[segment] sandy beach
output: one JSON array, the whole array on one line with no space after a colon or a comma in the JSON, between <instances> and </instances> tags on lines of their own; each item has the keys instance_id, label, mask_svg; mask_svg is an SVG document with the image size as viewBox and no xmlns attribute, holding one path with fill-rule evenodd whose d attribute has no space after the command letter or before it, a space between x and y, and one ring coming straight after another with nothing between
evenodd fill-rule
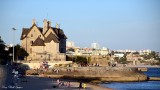
<instances>
[{"instance_id":1,"label":"sandy beach","mask_svg":"<svg viewBox=\"0 0 160 90\"><path fill-rule=\"evenodd\" d=\"M18 85L17 86L21 88L23 90L32 90L30 89L34 90L113 90L108 88L107 88L96 85L91 84L87 83L86 82L86 87L85 89L83 88L78 88L80 83L76 81L64 79L59 79L60 82L62 82L66 83L70 81L70 86L64 85L62 85L58 87L57 79L51 78L42 77L32 76L27 76L26 78L27 82L23 82L20 78L18 81Z\"/></svg>"},{"instance_id":2,"label":"sandy beach","mask_svg":"<svg viewBox=\"0 0 160 90\"><path fill-rule=\"evenodd\" d=\"M59 79L60 82L64 82L65 83L70 82L70 86L68 85L67 87L67 84L65 85L58 86L57 79L57 78L42 77L36 76L32 75L34 76L25 76L25 78L20 78L16 79L12 78L10 70L7 70L7 68L9 68L10 67L6 67L6 69L5 69L1 68L1 72L5 70L9 75L6 76L6 75L1 75L0 81L1 85L0 90L2 89L3 90L18 90L16 89L21 90L111 90L111 89L96 85L95 83L95 85L87 83L84 84L86 84L86 88L85 89L83 88L79 88L79 84L80 84L78 81L66 79ZM8 78L6 80L5 82L4 82L3 78ZM14 83L14 85L11 84L12 80Z\"/></svg>"},{"instance_id":3,"label":"sandy beach","mask_svg":"<svg viewBox=\"0 0 160 90\"><path fill-rule=\"evenodd\" d=\"M80 81L82 81L83 86L85 81L83 81L84 77L79 77L79 76L75 78L75 75L77 75L81 74L83 76L87 75L86 71L87 73L88 71L87 72L86 68L80 68L82 69L82 72L66 72L66 73L62 71L57 74L59 77L52 77L52 74L48 76L49 75L45 75L45 74L41 76L42 75L35 75L25 76L25 78L13 79L11 75L11 69L10 71L9 67L5 67L9 69L6 69L7 73L8 71L7 77L8 75L6 82L9 82L3 86L4 89L13 88L19 88L17 89L28 90L61 90L59 89L64 90L112 90L109 88L104 87L100 86L96 85L98 84L85 83L86 84L86 88L78 88L80 84ZM134 80L138 78L132 77L128 78L127 76L127 79L123 77L123 78L119 76L121 78L117 78L113 77L113 76L117 76L117 74L118 73L123 76L125 74L121 74L122 72L127 73L124 70L120 71L106 71L109 72L110 73L106 74L102 71L105 71L102 67L96 67L96 69L93 67L94 70L99 70L97 71L100 73L95 73L94 71L90 72L89 75L93 76L97 75L102 76L103 73L103 75L107 75L110 77L108 78L100 78L104 81L111 79L110 81L117 80L122 79L127 80L132 79ZM57 82L58 78L61 82L64 82L64 84L59 86ZM61 77L59 76L63 75L65 74L70 75L70 77ZM13 87L10 87L11 83L11 82L8 81L13 81L15 85L16 82L16 87L13 84ZM67 82L70 82L70 86L67 85ZM134 72L128 71L129 72L133 74L135 74ZM128 75L129 74L125 75L131 76L130 74ZM111 75L113 78L110 78ZM73 74L74 76L74 77L72 76ZM100 71L101 69L101 72L99 72ZM57 73L52 73L55 74ZM87 79L89 78L88 76ZM138 79L140 80L139 77ZM128 70L127 68L126 70ZM85 70L84 72L83 71L84 70ZM85 72L85 74L83 73ZM24 80L25 79L25 82Z\"/></svg>"}]
</instances>

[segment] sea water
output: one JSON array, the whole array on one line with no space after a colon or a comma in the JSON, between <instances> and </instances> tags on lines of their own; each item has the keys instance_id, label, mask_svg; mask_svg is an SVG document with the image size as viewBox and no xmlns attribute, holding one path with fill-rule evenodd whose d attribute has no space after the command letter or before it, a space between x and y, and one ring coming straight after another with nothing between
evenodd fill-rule
<instances>
[{"instance_id":1,"label":"sea water","mask_svg":"<svg viewBox=\"0 0 160 90\"><path fill-rule=\"evenodd\" d=\"M147 90L145 89L150 90L160 90L160 81L147 81L143 82L114 82L107 84L99 84L102 86L111 88L117 90ZM143 73L150 77L160 77L160 68L148 68L148 71L146 72Z\"/></svg>"}]
</instances>

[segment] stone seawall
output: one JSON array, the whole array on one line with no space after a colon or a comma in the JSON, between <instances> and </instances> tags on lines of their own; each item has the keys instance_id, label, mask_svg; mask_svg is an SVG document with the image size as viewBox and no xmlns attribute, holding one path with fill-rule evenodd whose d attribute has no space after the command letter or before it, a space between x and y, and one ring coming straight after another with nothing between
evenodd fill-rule
<instances>
[{"instance_id":1,"label":"stone seawall","mask_svg":"<svg viewBox=\"0 0 160 90\"><path fill-rule=\"evenodd\" d=\"M64 78L81 79L87 79L103 81L103 82L108 81L118 81L122 82L127 81L127 82L132 81L145 81L147 80L147 76L142 73L139 72L137 68L120 67L78 67L72 68L74 67L71 67L67 68L55 68L52 70L46 72L42 74L40 73L42 77L44 75L45 76L59 78ZM54 72L57 70L58 70L58 72Z\"/></svg>"},{"instance_id":2,"label":"stone seawall","mask_svg":"<svg viewBox=\"0 0 160 90\"><path fill-rule=\"evenodd\" d=\"M117 67L112 68L114 67L92 67L90 68L84 68L78 69L79 71L79 73L71 75L73 74L71 74L68 76L81 77L90 78L97 79L101 81L118 81L122 82L127 81L145 81L147 80L147 76L137 71L137 69L133 68Z\"/></svg>"},{"instance_id":3,"label":"stone seawall","mask_svg":"<svg viewBox=\"0 0 160 90\"><path fill-rule=\"evenodd\" d=\"M149 80L152 81L160 81L160 77L149 77Z\"/></svg>"}]
</instances>

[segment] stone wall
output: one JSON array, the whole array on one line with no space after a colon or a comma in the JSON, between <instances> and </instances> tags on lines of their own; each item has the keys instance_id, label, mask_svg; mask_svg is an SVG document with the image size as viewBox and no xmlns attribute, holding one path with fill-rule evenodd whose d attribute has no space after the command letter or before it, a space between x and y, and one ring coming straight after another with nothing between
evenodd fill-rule
<instances>
[{"instance_id":1,"label":"stone wall","mask_svg":"<svg viewBox=\"0 0 160 90\"><path fill-rule=\"evenodd\" d=\"M51 77L55 77L58 78L58 76L62 78L64 77L65 78L69 78L81 80L86 79L93 80L97 80L105 82L106 81L113 81L124 82L128 81L126 82L133 81L145 81L147 80L147 76L145 74L141 73L137 70L137 68L120 67L75 67L59 68L55 68L57 67L53 68L60 71L58 73L52 72L53 73L49 72L51 74L45 74L48 75Z\"/></svg>"},{"instance_id":2,"label":"stone wall","mask_svg":"<svg viewBox=\"0 0 160 90\"><path fill-rule=\"evenodd\" d=\"M23 64L27 66L31 69L35 69L40 68L40 66L42 62L43 61L29 61L25 62L20 62ZM57 63L57 65L62 64L71 64L73 62L71 61L47 61L50 68L53 68Z\"/></svg>"}]
</instances>

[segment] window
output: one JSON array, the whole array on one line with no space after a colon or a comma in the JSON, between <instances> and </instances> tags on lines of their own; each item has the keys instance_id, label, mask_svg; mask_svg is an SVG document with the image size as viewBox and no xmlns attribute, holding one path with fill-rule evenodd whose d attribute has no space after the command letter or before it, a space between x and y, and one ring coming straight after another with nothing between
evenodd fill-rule
<instances>
[{"instance_id":1,"label":"window","mask_svg":"<svg viewBox=\"0 0 160 90\"><path fill-rule=\"evenodd\" d=\"M33 37L33 34L31 34L31 37Z\"/></svg>"},{"instance_id":2,"label":"window","mask_svg":"<svg viewBox=\"0 0 160 90\"><path fill-rule=\"evenodd\" d=\"M33 41L30 41L30 44L33 44Z\"/></svg>"},{"instance_id":3,"label":"window","mask_svg":"<svg viewBox=\"0 0 160 90\"><path fill-rule=\"evenodd\" d=\"M41 35L38 36L41 37Z\"/></svg>"},{"instance_id":4,"label":"window","mask_svg":"<svg viewBox=\"0 0 160 90\"><path fill-rule=\"evenodd\" d=\"M23 37L26 37L26 35L23 35Z\"/></svg>"}]
</instances>

